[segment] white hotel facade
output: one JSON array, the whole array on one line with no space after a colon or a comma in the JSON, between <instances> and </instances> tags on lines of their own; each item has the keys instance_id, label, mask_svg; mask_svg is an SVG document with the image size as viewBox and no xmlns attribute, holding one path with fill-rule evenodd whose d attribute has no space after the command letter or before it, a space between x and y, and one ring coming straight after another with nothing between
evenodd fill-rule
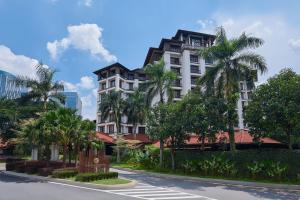
<instances>
[{"instance_id":1,"label":"white hotel facade","mask_svg":"<svg viewBox=\"0 0 300 200\"><path fill-rule=\"evenodd\" d=\"M144 66L150 63L154 63L163 57L166 70L171 70L177 73L179 79L173 84L174 94L174 101L178 101L191 90L195 89L197 79L204 75L207 68L212 67L212 63L209 61L204 59L197 55L197 49L202 48L206 48L212 46L216 36L207 34L183 30L178 30L174 37L170 39L162 39L158 48L150 47L145 59ZM94 72L98 77L99 86L97 103L98 107L101 102L101 96L111 90L121 91L124 98L126 98L127 94L132 93L134 89L138 88L140 83L146 81L147 79L142 67L134 70L129 69L119 63L115 63ZM248 90L246 82L240 82L241 93L237 105L238 121L237 128L241 129L245 128L243 117L243 109L245 105L247 105L251 97L251 90ZM115 132L116 126L111 117L107 119L103 119L97 108L97 131L111 134ZM122 118L122 125L121 129L123 134L128 134L132 133L132 124L127 124L127 118L124 114ZM145 133L145 125L138 125L138 133ZM158 101L158 96L154 101Z\"/></svg>"}]
</instances>

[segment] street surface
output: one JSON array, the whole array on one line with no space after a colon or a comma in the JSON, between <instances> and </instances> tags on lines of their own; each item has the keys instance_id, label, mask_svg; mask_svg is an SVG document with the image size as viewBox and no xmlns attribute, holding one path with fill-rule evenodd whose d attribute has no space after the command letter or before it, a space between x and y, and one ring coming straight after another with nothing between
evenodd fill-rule
<instances>
[{"instance_id":1,"label":"street surface","mask_svg":"<svg viewBox=\"0 0 300 200\"><path fill-rule=\"evenodd\" d=\"M140 199L149 200L178 200L182 199L187 200L249 200L265 199L300 200L300 191L296 190L288 190L272 189L257 187L249 187L216 183L201 183L197 181L191 181L168 178L159 178L154 176L137 173L122 171L117 170L120 174L123 177L137 180L139 183L133 188L118 190L103 190L77 186L53 182L43 182L25 178L10 176L0 172L0 200L69 200L125 200L136 200Z\"/></svg>"}]
</instances>

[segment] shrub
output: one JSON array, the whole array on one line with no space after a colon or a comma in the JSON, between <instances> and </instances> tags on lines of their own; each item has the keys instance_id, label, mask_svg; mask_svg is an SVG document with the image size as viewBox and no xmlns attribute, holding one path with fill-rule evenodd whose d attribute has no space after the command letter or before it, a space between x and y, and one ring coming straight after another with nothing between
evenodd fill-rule
<instances>
[{"instance_id":1,"label":"shrub","mask_svg":"<svg viewBox=\"0 0 300 200\"><path fill-rule=\"evenodd\" d=\"M41 176L48 176L52 174L53 170L53 168L51 167L47 167L45 168L41 168L38 170L38 174Z\"/></svg>"},{"instance_id":2,"label":"shrub","mask_svg":"<svg viewBox=\"0 0 300 200\"><path fill-rule=\"evenodd\" d=\"M58 169L53 171L52 173L52 177L57 178L68 178L76 176L78 174L78 170L73 168L61 168L63 169Z\"/></svg>"},{"instance_id":3,"label":"shrub","mask_svg":"<svg viewBox=\"0 0 300 200\"><path fill-rule=\"evenodd\" d=\"M78 174L75 179L77 181L85 182L89 182L98 180L107 179L111 179L118 178L118 173L116 172L109 172L107 173L86 173Z\"/></svg>"}]
</instances>

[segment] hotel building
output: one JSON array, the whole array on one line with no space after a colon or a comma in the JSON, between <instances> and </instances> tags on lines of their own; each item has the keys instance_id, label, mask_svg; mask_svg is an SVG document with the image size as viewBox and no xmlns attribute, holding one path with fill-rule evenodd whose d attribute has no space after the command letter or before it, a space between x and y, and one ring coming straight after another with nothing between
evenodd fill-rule
<instances>
[{"instance_id":1,"label":"hotel building","mask_svg":"<svg viewBox=\"0 0 300 200\"><path fill-rule=\"evenodd\" d=\"M163 38L157 48L152 46L148 51L143 67L150 63L152 64L163 58L165 62L165 66L166 70L171 70L178 74L178 78L173 84L174 93L174 100L178 101L191 90L193 90L196 86L197 79L204 75L206 69L213 66L211 60L205 60L196 54L198 49L205 48L212 46L216 36L202 33L183 30L178 30L174 37L167 39ZM134 89L138 87L140 83L146 80L146 76L143 72L143 68L131 70L118 63L116 63L94 72L98 77L99 84L98 97L98 106L101 102L101 96L108 91L113 90L122 91L125 99L127 94L133 92ZM241 93L237 105L238 121L237 128L242 129L246 128L243 122L243 109L245 105L247 105L251 95L251 90L248 89L246 82L240 82ZM101 119L101 113L98 112L97 125L97 131L108 133L113 133L116 129L114 122L109 119ZM126 116L122 116L122 133L132 133L132 125L127 124ZM140 125L138 129L138 133L142 133L146 130L143 125ZM158 97L155 97L153 103L158 102Z\"/></svg>"}]
</instances>

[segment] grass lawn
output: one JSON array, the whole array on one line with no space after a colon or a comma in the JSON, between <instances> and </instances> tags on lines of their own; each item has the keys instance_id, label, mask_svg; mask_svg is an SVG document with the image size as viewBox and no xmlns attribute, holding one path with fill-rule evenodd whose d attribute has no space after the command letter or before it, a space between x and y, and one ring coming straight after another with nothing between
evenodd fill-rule
<instances>
[{"instance_id":1,"label":"grass lawn","mask_svg":"<svg viewBox=\"0 0 300 200\"><path fill-rule=\"evenodd\" d=\"M91 182L90 183L98 184L109 185L125 184L130 182L129 180L121 179L117 178L119 179L104 179Z\"/></svg>"},{"instance_id":2,"label":"grass lawn","mask_svg":"<svg viewBox=\"0 0 300 200\"><path fill-rule=\"evenodd\" d=\"M105 179L89 182L84 182L87 183L99 184L108 185L114 185L123 184L130 183L130 181L125 179L115 178L117 179ZM75 181L75 177L71 177L66 179L69 179L67 180Z\"/></svg>"}]
</instances>

